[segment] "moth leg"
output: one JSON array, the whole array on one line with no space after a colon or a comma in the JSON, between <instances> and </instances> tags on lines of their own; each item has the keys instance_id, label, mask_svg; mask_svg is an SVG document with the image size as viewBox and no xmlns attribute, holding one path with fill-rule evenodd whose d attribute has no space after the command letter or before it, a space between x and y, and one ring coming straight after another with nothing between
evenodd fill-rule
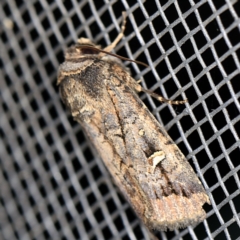
<instances>
[{"instance_id":1,"label":"moth leg","mask_svg":"<svg viewBox=\"0 0 240 240\"><path fill-rule=\"evenodd\" d=\"M158 101L163 102L170 104L178 105L180 104L184 104L189 101L186 98L185 100L173 101L169 99L167 99L163 97L148 90L141 87L141 91L146 93L158 100Z\"/></svg>"},{"instance_id":2,"label":"moth leg","mask_svg":"<svg viewBox=\"0 0 240 240\"><path fill-rule=\"evenodd\" d=\"M130 83L133 89L138 92L144 92L148 94L156 99L161 102L165 102L165 103L177 105L182 104L184 104L189 101L187 99L178 101L173 101L169 99L167 99L155 93L144 88L139 84L142 81L140 80L136 81Z\"/></svg>"},{"instance_id":3,"label":"moth leg","mask_svg":"<svg viewBox=\"0 0 240 240\"><path fill-rule=\"evenodd\" d=\"M108 46L103 49L104 51L109 52L113 50L116 46L120 40L121 40L124 35L125 28L126 22L126 12L122 12L123 22L122 21L121 31L112 43Z\"/></svg>"}]
</instances>

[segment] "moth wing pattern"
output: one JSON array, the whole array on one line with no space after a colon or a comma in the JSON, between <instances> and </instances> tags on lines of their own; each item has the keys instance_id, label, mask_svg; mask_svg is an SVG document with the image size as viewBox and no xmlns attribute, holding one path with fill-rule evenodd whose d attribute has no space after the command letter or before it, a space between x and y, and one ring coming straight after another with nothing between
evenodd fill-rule
<instances>
[{"instance_id":1,"label":"moth wing pattern","mask_svg":"<svg viewBox=\"0 0 240 240\"><path fill-rule=\"evenodd\" d=\"M66 61L60 68L59 80L60 84L60 91L64 102L69 108L75 120L79 122L93 143L118 186L132 206L137 214L149 228L163 230L180 228L200 222L207 216L201 206L209 200L198 178L181 152L168 135L164 129L156 120L139 98L136 92L139 88L136 82L125 69L122 65L108 57L100 58L91 56L87 56L79 61L74 68L68 68Z\"/></svg>"}]
</instances>

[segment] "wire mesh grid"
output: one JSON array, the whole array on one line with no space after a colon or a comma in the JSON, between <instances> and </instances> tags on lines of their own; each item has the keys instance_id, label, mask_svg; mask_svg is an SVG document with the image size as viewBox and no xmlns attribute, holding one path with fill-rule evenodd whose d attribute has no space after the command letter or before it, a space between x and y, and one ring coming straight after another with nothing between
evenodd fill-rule
<instances>
[{"instance_id":1,"label":"wire mesh grid","mask_svg":"<svg viewBox=\"0 0 240 240\"><path fill-rule=\"evenodd\" d=\"M240 5L238 1L231 0L173 1L124 1L109 0L101 1L57 1L49 0L27 1L1 0L0 16L1 98L0 191L1 208L0 221L0 239L149 239L148 233L114 184L105 167L78 124L74 122L61 102L56 85L57 71L59 65L63 60L64 49L76 41L78 37L86 37L104 46L110 44L120 30L121 12L125 10L128 16L125 36L114 51L120 55L146 62L151 67L147 68L126 62L136 79L141 79L144 87L171 99L189 99L186 105L177 106L162 104L142 93L141 98L155 116L165 127L169 134L184 153L198 175L209 195L212 206L203 206L207 213L207 219L198 225L171 232L155 232L159 239L236 239L240 237L239 131L240 127L239 103L240 91L240 32Z\"/></svg>"}]
</instances>

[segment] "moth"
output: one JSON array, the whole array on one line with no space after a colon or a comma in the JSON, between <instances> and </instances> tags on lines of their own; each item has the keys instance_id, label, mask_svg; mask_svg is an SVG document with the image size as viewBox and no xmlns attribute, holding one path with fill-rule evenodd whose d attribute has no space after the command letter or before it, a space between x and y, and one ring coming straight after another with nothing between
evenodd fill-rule
<instances>
[{"instance_id":1,"label":"moth","mask_svg":"<svg viewBox=\"0 0 240 240\"><path fill-rule=\"evenodd\" d=\"M172 230L196 224L205 219L206 214L202 207L204 203L211 203L201 183L182 153L163 128L150 112L138 96L138 92L143 91L147 92L161 101L177 104L183 103L186 101L171 101L143 89L139 83L133 79L120 60L110 53L123 36L127 16L123 13L123 22L121 31L113 43L103 49L86 38L80 38L77 43L66 50L65 61L59 66L58 83L62 100L70 111L74 119L79 122L97 150L116 183L139 217L149 229L166 230Z\"/></svg>"}]
</instances>

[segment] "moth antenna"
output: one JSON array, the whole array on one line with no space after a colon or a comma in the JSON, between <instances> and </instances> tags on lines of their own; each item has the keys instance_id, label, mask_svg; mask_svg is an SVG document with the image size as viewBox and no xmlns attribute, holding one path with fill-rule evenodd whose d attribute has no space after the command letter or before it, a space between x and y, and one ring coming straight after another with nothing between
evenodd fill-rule
<instances>
[{"instance_id":1,"label":"moth antenna","mask_svg":"<svg viewBox=\"0 0 240 240\"><path fill-rule=\"evenodd\" d=\"M120 40L121 40L124 35L125 28L126 24L126 20L127 16L125 11L123 11L122 14L122 19L123 17L122 23L121 30L120 32L113 42L108 46L103 49L104 50L100 49L90 46L86 46L88 45L81 46L81 48L86 48L96 50L100 52L99 56L101 57L105 55L106 54L117 57L118 58L127 61L142 65L146 67L150 67L148 65L142 62L123 57L116 54L110 53L116 46Z\"/></svg>"},{"instance_id":2,"label":"moth antenna","mask_svg":"<svg viewBox=\"0 0 240 240\"><path fill-rule=\"evenodd\" d=\"M101 49L97 48L94 47L89 45L90 46L84 45L79 47L82 48L95 50L109 55L110 55L126 61L133 62L137 64L144 65L142 66L149 67L147 64L140 61L133 60L119 55L111 53Z\"/></svg>"}]
</instances>

